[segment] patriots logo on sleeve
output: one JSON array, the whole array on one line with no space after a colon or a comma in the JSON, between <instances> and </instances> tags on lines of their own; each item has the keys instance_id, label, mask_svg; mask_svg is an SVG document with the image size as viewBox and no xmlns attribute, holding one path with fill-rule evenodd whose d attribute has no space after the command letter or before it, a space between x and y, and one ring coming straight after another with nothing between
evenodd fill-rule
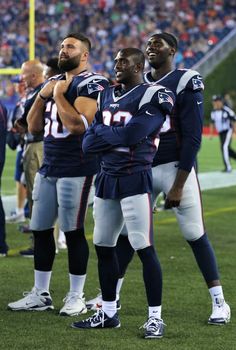
<instances>
[{"instance_id":1,"label":"patriots logo on sleeve","mask_svg":"<svg viewBox=\"0 0 236 350\"><path fill-rule=\"evenodd\" d=\"M104 88L103 86L99 84L95 79L94 81L93 81L89 83L88 82L87 88L88 86L88 93L91 94L94 92L98 91L102 91ZM99 81L101 81L100 79Z\"/></svg>"},{"instance_id":2,"label":"patriots logo on sleeve","mask_svg":"<svg viewBox=\"0 0 236 350\"><path fill-rule=\"evenodd\" d=\"M174 103L173 100L170 95L164 92L158 92L158 99L160 104L167 102L168 102L173 106Z\"/></svg>"},{"instance_id":3,"label":"patriots logo on sleeve","mask_svg":"<svg viewBox=\"0 0 236 350\"><path fill-rule=\"evenodd\" d=\"M193 90L198 90L202 89L203 91L204 87L203 83L200 77L199 78L197 77L198 78L193 78L192 81L193 86Z\"/></svg>"}]
</instances>

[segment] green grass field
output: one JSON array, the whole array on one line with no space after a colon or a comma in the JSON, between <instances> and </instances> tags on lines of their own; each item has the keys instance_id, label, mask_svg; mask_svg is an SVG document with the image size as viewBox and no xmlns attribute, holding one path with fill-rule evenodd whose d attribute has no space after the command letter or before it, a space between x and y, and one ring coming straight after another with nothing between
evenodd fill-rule
<instances>
[{"instance_id":1,"label":"green grass field","mask_svg":"<svg viewBox=\"0 0 236 350\"><path fill-rule=\"evenodd\" d=\"M158 340L142 340L142 330L138 329L146 321L147 311L145 294L142 280L141 265L136 256L129 267L122 290L121 299L122 308L120 314L122 328L114 330L104 330L80 331L68 327L77 317L66 318L58 316L58 312L62 305L62 300L68 289L68 277L66 252L62 251L56 256L51 285L51 289L55 310L51 312L13 312L6 310L7 304L20 298L23 291L31 290L33 283L33 260L20 257L17 250L28 246L29 239L27 235L19 233L16 225L7 225L8 243L11 249L9 257L0 259L0 281L1 285L0 304L0 349L25 349L50 350L63 349L132 350L145 349L176 350L236 350L236 332L234 315L236 311L235 282L235 273L236 261L235 257L236 237L235 233L236 221L236 186L227 188L203 191L203 202L205 217L205 222L209 236L215 249L225 296L231 307L233 317L231 323L222 327L208 326L207 320L211 312L211 305L209 293L199 272L191 252L187 244L181 236L174 216L171 211L160 212L154 216L155 232L155 242L162 265L163 271L163 320L167 324L165 338ZM204 138L201 151L198 158L200 172L219 170L223 168L221 160L218 139L209 140ZM88 299L95 296L98 284L96 258L92 242L93 221L90 207L86 223L86 230L90 248L90 256L85 293ZM8 152L6 166L3 179L3 194L14 194L14 184L12 180L14 156L13 152ZM235 161L232 167L236 169Z\"/></svg>"}]
</instances>

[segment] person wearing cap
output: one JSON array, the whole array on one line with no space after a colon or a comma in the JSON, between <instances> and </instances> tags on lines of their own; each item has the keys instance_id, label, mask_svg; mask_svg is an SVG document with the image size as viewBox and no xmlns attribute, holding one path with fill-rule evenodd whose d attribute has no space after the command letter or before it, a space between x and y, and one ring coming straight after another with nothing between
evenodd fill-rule
<instances>
[{"instance_id":1,"label":"person wearing cap","mask_svg":"<svg viewBox=\"0 0 236 350\"><path fill-rule=\"evenodd\" d=\"M201 143L203 120L203 86L202 78L198 72L190 69L173 69L173 63L178 47L178 42L175 36L170 33L164 32L151 35L147 42L146 51L151 70L144 74L144 79L147 83L160 84L166 87L166 93L170 90L174 93L176 101L173 111L166 119L160 133L160 142L152 166L153 188L152 198L154 203L159 193L164 192L166 196L165 203L165 209L173 209L183 236L191 248L202 275L206 283L212 302L212 311L207 324L220 325L230 322L230 307L225 301L223 291L219 277L215 254L207 235L204 224L201 196L198 180L194 166ZM120 271L119 279L117 285L117 302L126 269L134 253L127 237L126 230L123 229L117 243L117 253ZM99 296L88 302L88 306L92 308L99 303Z\"/></svg>"},{"instance_id":2,"label":"person wearing cap","mask_svg":"<svg viewBox=\"0 0 236 350\"><path fill-rule=\"evenodd\" d=\"M230 162L230 158L236 160L236 152L231 146L232 136L234 131L236 134L236 117L235 112L224 103L224 98L220 95L213 95L212 100L213 109L210 116L211 117L210 130L210 138L212 138L214 127L218 133L220 140L221 150L224 167L223 172L229 173L233 170Z\"/></svg>"}]
</instances>

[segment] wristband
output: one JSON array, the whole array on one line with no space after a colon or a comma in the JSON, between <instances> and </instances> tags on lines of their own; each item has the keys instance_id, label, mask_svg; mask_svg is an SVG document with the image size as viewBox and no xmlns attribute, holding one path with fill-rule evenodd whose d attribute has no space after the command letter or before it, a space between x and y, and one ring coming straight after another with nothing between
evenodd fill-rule
<instances>
[{"instance_id":1,"label":"wristband","mask_svg":"<svg viewBox=\"0 0 236 350\"><path fill-rule=\"evenodd\" d=\"M48 99L48 98L41 95L41 93L39 93L39 97L43 100L44 100L44 101Z\"/></svg>"},{"instance_id":2,"label":"wristband","mask_svg":"<svg viewBox=\"0 0 236 350\"><path fill-rule=\"evenodd\" d=\"M88 123L88 122L84 115L80 114L80 116L83 122L85 129L86 130L87 130L89 126Z\"/></svg>"}]
</instances>

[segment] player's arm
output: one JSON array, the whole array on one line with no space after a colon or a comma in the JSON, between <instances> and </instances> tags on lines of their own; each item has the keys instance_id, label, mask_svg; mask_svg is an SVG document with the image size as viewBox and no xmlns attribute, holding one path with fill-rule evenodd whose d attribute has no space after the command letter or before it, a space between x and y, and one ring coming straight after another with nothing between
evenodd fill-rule
<instances>
[{"instance_id":1,"label":"player's arm","mask_svg":"<svg viewBox=\"0 0 236 350\"><path fill-rule=\"evenodd\" d=\"M96 100L88 97L82 96L78 96L75 101L73 106L71 105L64 95L68 88L72 80L65 81L67 80L59 80L55 86L53 95L57 108L58 113L62 123L67 129L71 134L82 134L88 127L91 123L94 118L97 109L97 105Z\"/></svg>"},{"instance_id":2,"label":"player's arm","mask_svg":"<svg viewBox=\"0 0 236 350\"><path fill-rule=\"evenodd\" d=\"M125 126L114 126L98 125L95 132L97 136L101 136L106 141L114 146L121 145L127 147L140 143L147 137L157 133L163 124L167 113L168 115L172 110L175 99L174 95L171 91L167 91L164 87L159 86L154 87L150 86L145 92L140 102L138 111L136 113Z\"/></svg>"},{"instance_id":3,"label":"player's arm","mask_svg":"<svg viewBox=\"0 0 236 350\"><path fill-rule=\"evenodd\" d=\"M173 207L178 207L180 203L182 196L183 188L186 181L189 175L189 172L181 169L178 169L175 179L175 180L170 190L166 196L164 207L165 209L169 209Z\"/></svg>"},{"instance_id":4,"label":"player's arm","mask_svg":"<svg viewBox=\"0 0 236 350\"><path fill-rule=\"evenodd\" d=\"M27 125L23 124L22 125L21 119L19 119L15 121L14 124L14 128L16 131L17 132L22 135L24 135L27 131Z\"/></svg>"},{"instance_id":5,"label":"player's arm","mask_svg":"<svg viewBox=\"0 0 236 350\"><path fill-rule=\"evenodd\" d=\"M187 90L182 93L178 102L179 106L178 105L180 117L182 142L179 165L175 180L169 192L166 197L165 208L170 208L174 207L179 206L182 196L183 188L196 159L197 154L200 148L202 135L203 117L203 94L199 91L195 91Z\"/></svg>"},{"instance_id":6,"label":"player's arm","mask_svg":"<svg viewBox=\"0 0 236 350\"><path fill-rule=\"evenodd\" d=\"M112 148L112 145L105 141L101 136L97 136L95 133L96 128L100 123L101 125L102 116L100 111L97 111L94 120L87 130L85 134L83 139L82 148L84 153L95 153L95 154L103 152L108 150Z\"/></svg>"},{"instance_id":7,"label":"player's arm","mask_svg":"<svg viewBox=\"0 0 236 350\"><path fill-rule=\"evenodd\" d=\"M27 115L28 131L33 134L36 134L41 132L44 128L44 114L47 101L50 97L52 97L54 87L56 83L55 79L51 81L44 85L37 95Z\"/></svg>"},{"instance_id":8,"label":"player's arm","mask_svg":"<svg viewBox=\"0 0 236 350\"><path fill-rule=\"evenodd\" d=\"M181 149L180 157L179 168L184 170L190 172L194 164L196 157L201 145L204 112L203 107L203 95L201 91L195 92L190 90L186 90L181 96L179 109L182 142Z\"/></svg>"},{"instance_id":9,"label":"player's arm","mask_svg":"<svg viewBox=\"0 0 236 350\"><path fill-rule=\"evenodd\" d=\"M159 130L163 124L165 119L164 113L156 106L153 105L148 108L151 114L146 114L147 106L141 108L135 116L124 126L109 126L102 124L98 125L95 130L95 135L102 137L103 140L107 142L113 146L120 146L120 145L128 147L136 144L140 142L150 135L154 132Z\"/></svg>"}]
</instances>

